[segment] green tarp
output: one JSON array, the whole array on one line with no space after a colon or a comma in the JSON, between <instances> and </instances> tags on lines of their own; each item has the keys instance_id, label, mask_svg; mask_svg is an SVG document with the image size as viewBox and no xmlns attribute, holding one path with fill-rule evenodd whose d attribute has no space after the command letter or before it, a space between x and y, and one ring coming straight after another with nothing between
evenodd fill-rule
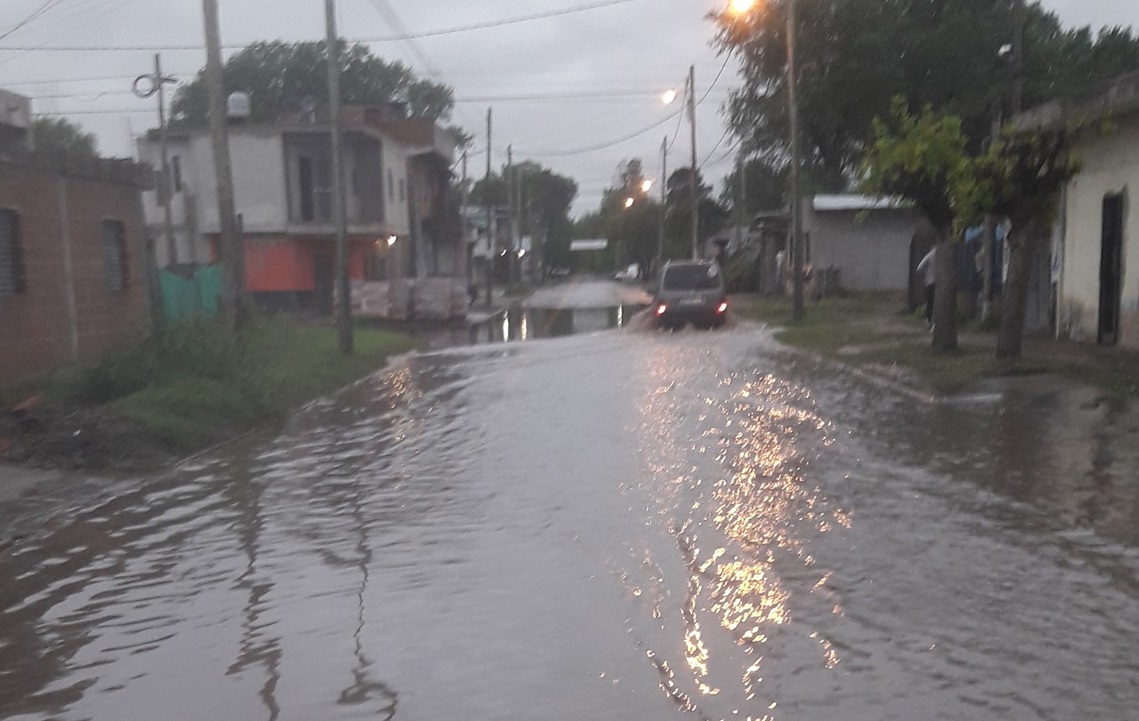
<instances>
[{"instance_id":1,"label":"green tarp","mask_svg":"<svg viewBox=\"0 0 1139 721\"><path fill-rule=\"evenodd\" d=\"M191 276L164 270L159 271L159 286L164 314L168 320L177 320L193 315L212 317L217 316L222 277L220 265L210 265L196 268Z\"/></svg>"}]
</instances>

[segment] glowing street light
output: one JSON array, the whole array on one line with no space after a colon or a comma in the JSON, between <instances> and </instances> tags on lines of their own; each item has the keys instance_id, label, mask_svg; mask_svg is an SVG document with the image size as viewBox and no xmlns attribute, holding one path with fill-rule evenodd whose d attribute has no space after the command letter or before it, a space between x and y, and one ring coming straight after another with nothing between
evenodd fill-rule
<instances>
[{"instance_id":1,"label":"glowing street light","mask_svg":"<svg viewBox=\"0 0 1139 721\"><path fill-rule=\"evenodd\" d=\"M647 194L651 189L653 185L653 181L650 179L645 179L641 184L641 188L642 192Z\"/></svg>"},{"instance_id":2,"label":"glowing street light","mask_svg":"<svg viewBox=\"0 0 1139 721\"><path fill-rule=\"evenodd\" d=\"M668 105L675 101L678 96L677 90L670 89L661 94L661 100L663 104Z\"/></svg>"},{"instance_id":3,"label":"glowing street light","mask_svg":"<svg viewBox=\"0 0 1139 721\"><path fill-rule=\"evenodd\" d=\"M625 198L624 207L627 209L632 207L634 203L634 199L631 197Z\"/></svg>"}]
</instances>

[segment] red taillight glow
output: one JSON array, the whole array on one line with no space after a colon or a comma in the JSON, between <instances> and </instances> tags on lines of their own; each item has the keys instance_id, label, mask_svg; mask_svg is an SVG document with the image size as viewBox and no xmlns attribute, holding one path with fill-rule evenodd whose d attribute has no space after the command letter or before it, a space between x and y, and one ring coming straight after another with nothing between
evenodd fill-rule
<instances>
[{"instance_id":1,"label":"red taillight glow","mask_svg":"<svg viewBox=\"0 0 1139 721\"><path fill-rule=\"evenodd\" d=\"M663 315L667 310L667 305L662 303L656 307L656 312L657 317Z\"/></svg>"},{"instance_id":2,"label":"red taillight glow","mask_svg":"<svg viewBox=\"0 0 1139 721\"><path fill-rule=\"evenodd\" d=\"M722 314L726 312L728 308L728 303L725 301L721 302L717 308L717 314Z\"/></svg>"}]
</instances>

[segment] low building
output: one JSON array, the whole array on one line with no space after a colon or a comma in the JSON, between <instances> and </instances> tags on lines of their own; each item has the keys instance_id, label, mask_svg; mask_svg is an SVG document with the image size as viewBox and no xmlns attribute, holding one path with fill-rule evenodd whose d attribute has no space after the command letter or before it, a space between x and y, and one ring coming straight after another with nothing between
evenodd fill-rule
<instances>
[{"instance_id":1,"label":"low building","mask_svg":"<svg viewBox=\"0 0 1139 721\"><path fill-rule=\"evenodd\" d=\"M150 176L130 161L95 160L58 168L38 164L33 158L20 161L0 159L0 383L39 375L77 363L93 360L118 344L146 334L150 318L152 282L140 192Z\"/></svg>"},{"instance_id":2,"label":"low building","mask_svg":"<svg viewBox=\"0 0 1139 721\"><path fill-rule=\"evenodd\" d=\"M1139 73L1132 73L1079 97L1059 99L1021 114L1012 121L1016 127L1079 127L1072 149L1081 162L1081 170L1067 185L1060 203L1051 267L1054 290L1057 335L1084 341L1139 349L1139 205L1130 198L1139 188Z\"/></svg>"},{"instance_id":3,"label":"low building","mask_svg":"<svg viewBox=\"0 0 1139 721\"><path fill-rule=\"evenodd\" d=\"M839 285L845 290L860 291L900 291L909 289L914 265L912 246L923 220L921 213L909 204L895 199L845 194L814 196L803 210L804 263L815 273L837 272Z\"/></svg>"}]
</instances>

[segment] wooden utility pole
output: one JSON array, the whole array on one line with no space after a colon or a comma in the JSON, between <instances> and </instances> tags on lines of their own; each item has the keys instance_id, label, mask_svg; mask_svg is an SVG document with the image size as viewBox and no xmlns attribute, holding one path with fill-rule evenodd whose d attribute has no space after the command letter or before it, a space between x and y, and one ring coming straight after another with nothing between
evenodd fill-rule
<instances>
[{"instance_id":1,"label":"wooden utility pole","mask_svg":"<svg viewBox=\"0 0 1139 721\"><path fill-rule=\"evenodd\" d=\"M796 5L795 0L790 0L787 4L787 41L788 59L787 63L791 158L791 251L792 293L793 297L792 320L797 322L802 320L804 313L804 299L803 276L804 255L801 204L799 132L798 119L796 55L796 32L797 26L795 9Z\"/></svg>"},{"instance_id":2,"label":"wooden utility pole","mask_svg":"<svg viewBox=\"0 0 1139 721\"><path fill-rule=\"evenodd\" d=\"M497 225L491 197L489 180L491 172L492 140L492 108L487 109L487 147L486 172L484 177L485 207L487 218L487 228L488 240L486 270L486 302L489 307L492 303L492 281L497 242L496 241Z\"/></svg>"},{"instance_id":3,"label":"wooden utility pole","mask_svg":"<svg viewBox=\"0 0 1139 721\"><path fill-rule=\"evenodd\" d=\"M244 299L244 263L242 242L237 228L232 173L226 124L227 120L223 87L220 33L218 15L218 0L203 0L205 35L207 50L205 81L207 89L209 120L217 186L220 233L219 245L223 282L222 310L228 326L234 331L240 330L245 323L247 312Z\"/></svg>"},{"instance_id":4,"label":"wooden utility pole","mask_svg":"<svg viewBox=\"0 0 1139 721\"><path fill-rule=\"evenodd\" d=\"M354 348L354 343L347 269L347 218L340 118L340 54L336 27L335 0L325 0L326 30L326 47L329 93L329 121L330 125L333 181L333 197L336 233L336 262L337 324L339 347L343 355L352 355Z\"/></svg>"},{"instance_id":5,"label":"wooden utility pole","mask_svg":"<svg viewBox=\"0 0 1139 721\"><path fill-rule=\"evenodd\" d=\"M665 232L665 223L667 216L667 167L668 139L667 135L662 138L661 151L662 164L661 167L661 207L659 225L658 240L656 258L656 272L658 275L663 265L664 242Z\"/></svg>"},{"instance_id":6,"label":"wooden utility pole","mask_svg":"<svg viewBox=\"0 0 1139 721\"><path fill-rule=\"evenodd\" d=\"M698 212L697 169L695 97L694 65L690 65L688 85L689 87L688 108L691 136L691 162L690 193L691 227L692 260L697 259L699 255L698 246Z\"/></svg>"}]
</instances>

